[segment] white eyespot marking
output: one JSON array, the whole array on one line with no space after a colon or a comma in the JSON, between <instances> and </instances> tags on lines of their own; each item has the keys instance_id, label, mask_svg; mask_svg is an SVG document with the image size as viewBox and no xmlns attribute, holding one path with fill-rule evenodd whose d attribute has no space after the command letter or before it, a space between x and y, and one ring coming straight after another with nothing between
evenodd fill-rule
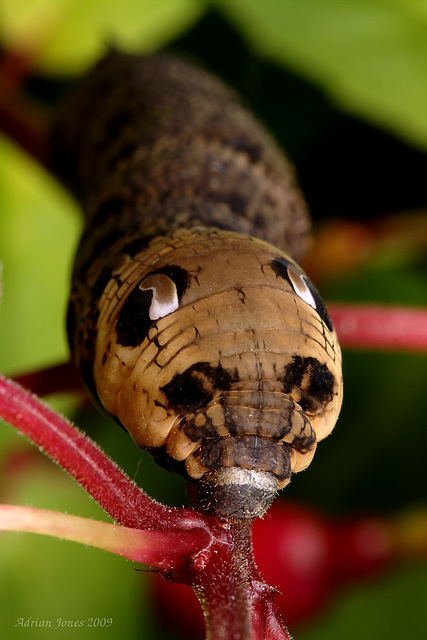
<instances>
[{"instance_id":1,"label":"white eyespot marking","mask_svg":"<svg viewBox=\"0 0 427 640\"><path fill-rule=\"evenodd\" d=\"M151 304L149 310L149 318L154 321L164 317L177 309L179 304L177 289L175 283L167 276L163 274L154 274L147 277L139 286L140 290L152 290L153 294Z\"/></svg>"},{"instance_id":2,"label":"white eyespot marking","mask_svg":"<svg viewBox=\"0 0 427 640\"><path fill-rule=\"evenodd\" d=\"M295 291L300 298L308 304L314 309L317 310L317 305L312 293L307 283L307 276L301 272L295 267L292 264L287 266L289 278Z\"/></svg>"}]
</instances>

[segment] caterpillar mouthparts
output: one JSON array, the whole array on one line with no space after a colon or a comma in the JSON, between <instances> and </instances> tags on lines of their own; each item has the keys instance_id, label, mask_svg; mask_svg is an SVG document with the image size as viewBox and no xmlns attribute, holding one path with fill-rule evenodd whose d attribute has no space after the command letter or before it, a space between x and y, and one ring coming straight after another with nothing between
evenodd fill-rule
<instances>
[{"instance_id":1,"label":"caterpillar mouthparts","mask_svg":"<svg viewBox=\"0 0 427 640\"><path fill-rule=\"evenodd\" d=\"M205 474L197 489L197 504L204 510L223 518L234 519L251 519L263 516L274 499L278 489L278 482L274 475L264 471L250 470L237 467L224 468Z\"/></svg>"}]
</instances>

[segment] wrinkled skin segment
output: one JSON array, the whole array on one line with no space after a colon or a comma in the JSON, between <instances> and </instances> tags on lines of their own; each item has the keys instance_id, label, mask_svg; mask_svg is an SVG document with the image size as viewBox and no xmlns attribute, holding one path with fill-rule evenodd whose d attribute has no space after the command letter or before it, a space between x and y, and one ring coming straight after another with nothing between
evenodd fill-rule
<instances>
[{"instance_id":1,"label":"wrinkled skin segment","mask_svg":"<svg viewBox=\"0 0 427 640\"><path fill-rule=\"evenodd\" d=\"M303 255L308 236L308 216L290 165L258 123L239 104L235 96L215 78L176 59L158 56L145 59L111 52L83 81L64 108L52 137L54 168L81 201L87 221L76 259L68 318L68 335L73 356L93 397L128 430L138 445L149 450L158 461L197 482L198 505L223 517L252 518L263 514L278 490L288 484L292 473L308 467L319 441L329 434L336 422L342 401L341 355L336 335L320 296L294 261Z\"/></svg>"}]
</instances>

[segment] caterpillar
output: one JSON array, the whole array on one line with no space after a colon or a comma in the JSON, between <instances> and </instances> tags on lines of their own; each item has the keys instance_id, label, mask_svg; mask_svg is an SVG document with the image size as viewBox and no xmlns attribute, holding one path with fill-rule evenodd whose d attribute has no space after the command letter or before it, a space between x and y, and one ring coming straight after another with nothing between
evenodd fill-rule
<instances>
[{"instance_id":1,"label":"caterpillar","mask_svg":"<svg viewBox=\"0 0 427 640\"><path fill-rule=\"evenodd\" d=\"M163 54L143 56L111 51L79 82L60 110L51 134L51 166L74 195L84 211L85 225L75 260L66 326L72 356L91 395L157 462L185 476L192 486L196 506L223 518L250 519L263 515L278 491L289 483L291 475L308 467L319 441L331 432L342 403L341 352L334 329L320 295L297 263L305 253L310 235L309 215L290 163L260 123L241 105L238 97L217 78L188 62Z\"/></svg>"}]
</instances>

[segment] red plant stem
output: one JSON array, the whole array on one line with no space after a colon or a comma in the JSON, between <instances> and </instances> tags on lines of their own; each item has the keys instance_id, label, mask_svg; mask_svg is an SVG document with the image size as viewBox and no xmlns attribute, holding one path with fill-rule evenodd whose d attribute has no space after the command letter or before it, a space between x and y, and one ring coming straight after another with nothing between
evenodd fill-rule
<instances>
[{"instance_id":1,"label":"red plant stem","mask_svg":"<svg viewBox=\"0 0 427 640\"><path fill-rule=\"evenodd\" d=\"M6 51L0 61L0 130L5 134L38 162L44 166L46 159L46 142L47 116L44 110L23 92L22 82L31 73L33 66L32 56L19 51Z\"/></svg>"},{"instance_id":2,"label":"red plant stem","mask_svg":"<svg viewBox=\"0 0 427 640\"><path fill-rule=\"evenodd\" d=\"M328 308L338 334L342 347L396 350L412 350L418 352L427 351L427 310L379 306L334 305L330 304Z\"/></svg>"},{"instance_id":3,"label":"red plant stem","mask_svg":"<svg viewBox=\"0 0 427 640\"><path fill-rule=\"evenodd\" d=\"M117 523L130 527L151 530L166 530L178 526L185 528L198 526L207 529L206 519L193 511L166 507L152 500L143 492L85 435L70 423L43 404L34 396L15 383L0 376L0 417L7 421L27 436L74 477Z\"/></svg>"},{"instance_id":4,"label":"red plant stem","mask_svg":"<svg viewBox=\"0 0 427 640\"><path fill-rule=\"evenodd\" d=\"M206 635L208 640L217 640L236 637L245 640L252 639L249 594L249 580L250 576L247 559L242 551L242 545L247 542L246 551L251 548L247 532L241 530L241 525L230 525L230 533L235 546L223 550L222 554L218 553L212 556L213 560L204 571L199 573L194 588L204 611L206 628ZM241 566L239 560L243 561Z\"/></svg>"},{"instance_id":5,"label":"red plant stem","mask_svg":"<svg viewBox=\"0 0 427 640\"><path fill-rule=\"evenodd\" d=\"M13 377L16 383L17 383L39 396L43 396L63 391L70 391L79 390L83 392L83 386L79 375L75 367L71 362L55 365Z\"/></svg>"},{"instance_id":6,"label":"red plant stem","mask_svg":"<svg viewBox=\"0 0 427 640\"><path fill-rule=\"evenodd\" d=\"M227 640L232 637L241 640L290 640L274 609L272 590L261 580L253 558L251 541L250 522L230 523L225 524L192 511L166 507L152 500L144 493L82 433L17 384L0 376L0 416L26 435L73 476L118 523L133 528L162 531L174 531L180 544L189 546L189 551L175 577L193 586L204 608L208 640ZM200 549L202 544L203 549L195 555L191 550ZM185 531L185 541L178 536ZM187 535L194 532L194 541ZM201 543L201 533L205 539Z\"/></svg>"},{"instance_id":7,"label":"red plant stem","mask_svg":"<svg viewBox=\"0 0 427 640\"><path fill-rule=\"evenodd\" d=\"M251 538L251 522L240 521L227 525L231 544L216 548L210 557L210 561L206 567L196 575L192 585L201 604L205 618L207 640L226 640L234 638L241 640L291 640L278 617L273 602L273 590L262 581L253 558Z\"/></svg>"},{"instance_id":8,"label":"red plant stem","mask_svg":"<svg viewBox=\"0 0 427 640\"><path fill-rule=\"evenodd\" d=\"M41 165L46 165L46 154L45 145L47 124L46 119L40 108L33 105L28 101L15 99L8 101L9 100L0 101L0 130L4 133L16 144L33 158Z\"/></svg>"},{"instance_id":9,"label":"red plant stem","mask_svg":"<svg viewBox=\"0 0 427 640\"><path fill-rule=\"evenodd\" d=\"M148 564L167 571L182 569L188 565L189 557L195 557L210 544L210 536L206 531L192 530L149 531L126 527L63 513L38 508L4 504L0 504L0 531L23 531L57 537L102 549L140 563Z\"/></svg>"}]
</instances>

